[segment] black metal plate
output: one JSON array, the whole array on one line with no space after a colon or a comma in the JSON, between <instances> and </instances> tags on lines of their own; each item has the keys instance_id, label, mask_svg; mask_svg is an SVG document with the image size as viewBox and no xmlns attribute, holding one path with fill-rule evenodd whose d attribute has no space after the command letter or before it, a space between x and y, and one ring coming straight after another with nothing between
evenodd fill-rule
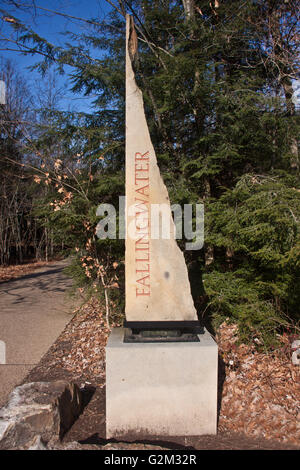
<instances>
[{"instance_id":1,"label":"black metal plate","mask_svg":"<svg viewBox=\"0 0 300 470\"><path fill-rule=\"evenodd\" d=\"M183 332L178 331L178 335L174 330L155 330L139 330L125 329L124 343L167 343L198 342L200 341L198 335L193 332Z\"/></svg>"},{"instance_id":2,"label":"black metal plate","mask_svg":"<svg viewBox=\"0 0 300 470\"><path fill-rule=\"evenodd\" d=\"M201 325L199 321L130 321L124 320L124 328L129 328L135 330L179 330L189 332L196 334L204 334L204 329L202 325Z\"/></svg>"}]
</instances>

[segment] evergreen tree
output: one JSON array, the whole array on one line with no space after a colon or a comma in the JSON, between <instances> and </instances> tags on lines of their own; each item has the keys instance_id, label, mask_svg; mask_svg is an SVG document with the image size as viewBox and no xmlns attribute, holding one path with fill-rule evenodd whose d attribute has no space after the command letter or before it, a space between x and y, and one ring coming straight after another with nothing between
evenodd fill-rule
<instances>
[{"instance_id":1,"label":"evergreen tree","mask_svg":"<svg viewBox=\"0 0 300 470\"><path fill-rule=\"evenodd\" d=\"M119 1L105 21L89 19L90 31L84 34L72 34L64 48L53 45L39 37L13 16L11 24L18 34L18 46L29 47L43 58L37 66L42 72L53 62L61 71L65 65L73 67L71 76L73 91L97 95L91 115L54 113L51 130L46 128L35 140L35 146L44 154L50 138L61 143L60 156L53 160L43 178L51 188L43 206L55 234L75 254L76 274L91 286L99 284L104 295L120 293L119 300L123 299L122 283L124 244L117 240L96 240L94 232L97 221L95 211L98 204L108 202L118 205L118 196L124 193L124 159L125 11L134 16L139 43L139 59L135 65L137 81L143 92L147 117L160 168L169 190L172 203L204 202L206 226L205 245L203 251L185 253L190 271L195 301L201 316L212 317L215 324L227 318L238 323L242 339L261 336L270 345L275 340L278 329L298 321L299 243L299 173L297 135L299 119L292 97L292 84L297 75L297 2L271 0L221 1L193 0ZM101 49L102 57L93 58L91 50Z\"/></svg>"}]
</instances>

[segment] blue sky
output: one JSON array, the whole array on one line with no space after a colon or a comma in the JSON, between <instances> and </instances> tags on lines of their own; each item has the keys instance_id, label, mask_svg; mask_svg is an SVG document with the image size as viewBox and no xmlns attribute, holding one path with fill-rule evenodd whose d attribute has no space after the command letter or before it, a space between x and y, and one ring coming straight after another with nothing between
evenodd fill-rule
<instances>
[{"instance_id":1,"label":"blue sky","mask_svg":"<svg viewBox=\"0 0 300 470\"><path fill-rule=\"evenodd\" d=\"M32 9L27 13L19 10L11 6L8 10L10 14L18 18L51 43L62 46L64 42L64 38L61 33L67 30L78 33L86 29L86 23L80 21L69 19L38 9L36 11L36 16L32 18ZM40 7L56 11L70 15L86 19L94 19L103 20L112 8L106 0L36 0L35 4ZM75 111L94 112L91 105L94 98L72 93L70 90L70 81L67 76L61 76L57 75L58 85L64 89L64 96L60 103L60 108L66 110L70 109ZM41 79L39 72L32 72L28 70L28 66L32 65L40 60L39 57L25 56L17 52L5 51L0 50L0 56L13 60L17 66L18 70L25 76L28 86L32 88L36 86L36 81ZM10 28L9 24L1 20L1 13L0 15L0 35L9 36L10 32ZM300 82L296 80L293 84L294 88L294 100L299 106L300 98ZM0 8L7 10L6 0L0 0ZM22 0L22 4L30 4L33 0ZM102 53L98 50L93 52L97 58Z\"/></svg>"},{"instance_id":2,"label":"blue sky","mask_svg":"<svg viewBox=\"0 0 300 470\"><path fill-rule=\"evenodd\" d=\"M41 36L55 45L63 45L65 39L61 33L67 30L78 33L86 29L86 23L77 20L69 19L38 9L36 11L36 15L32 18L32 8L29 12L21 11L13 7L8 8L4 1L0 0L0 8L4 9L30 27ZM36 0L36 6L56 11L70 15L86 19L94 19L103 20L112 8L106 0ZM66 75L62 76L57 75L58 85L64 89L64 96L60 103L60 109L79 111L92 112L91 104L94 98L87 98L82 95L75 95L69 90L70 86L70 81ZM37 80L41 80L41 75L37 72L32 72L28 70L29 66L34 64L40 60L40 57L25 56L16 52L0 50L0 56L10 59L16 64L18 70L25 76L30 88L34 87ZM11 29L9 24L0 19L0 34L7 37L10 33ZM22 3L30 4L32 0L28 0L28 2L24 1ZM99 58L99 49L95 53Z\"/></svg>"}]
</instances>

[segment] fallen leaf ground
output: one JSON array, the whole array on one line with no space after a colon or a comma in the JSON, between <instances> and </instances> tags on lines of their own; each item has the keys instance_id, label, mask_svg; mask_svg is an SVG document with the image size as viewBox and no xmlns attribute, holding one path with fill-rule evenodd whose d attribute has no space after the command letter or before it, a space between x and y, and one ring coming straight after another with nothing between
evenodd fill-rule
<instances>
[{"instance_id":1,"label":"fallen leaf ground","mask_svg":"<svg viewBox=\"0 0 300 470\"><path fill-rule=\"evenodd\" d=\"M236 326L223 323L220 328L216 337L219 348L219 404L218 435L191 438L179 437L166 441L158 437L151 442L166 448L220 449L300 449L300 380L299 367L291 364L291 346L286 336L281 338L283 347L270 354L257 351L255 346L237 345ZM75 381L82 389L86 397L86 409L64 438L65 442L78 441L87 444L107 445L105 438L105 347L109 331L105 323L103 308L96 299L92 299L79 309L58 339L42 359L38 366L31 371L25 381L66 379ZM145 441L134 444L142 446L150 443ZM115 449L121 444L113 443Z\"/></svg>"},{"instance_id":2,"label":"fallen leaf ground","mask_svg":"<svg viewBox=\"0 0 300 470\"><path fill-rule=\"evenodd\" d=\"M240 432L255 437L262 436L268 439L275 439L282 442L289 442L300 446L300 367L292 364L291 357L292 353L291 344L288 337L284 335L279 337L282 347L269 354L257 351L256 346L237 345L237 326L224 324L220 328L216 338L224 366L225 378L222 389L219 425L219 430Z\"/></svg>"},{"instance_id":3,"label":"fallen leaf ground","mask_svg":"<svg viewBox=\"0 0 300 470\"><path fill-rule=\"evenodd\" d=\"M11 280L30 273L37 269L41 268L50 264L58 260L54 260L52 261L33 261L22 264L5 266L0 266L0 282L7 281Z\"/></svg>"}]
</instances>

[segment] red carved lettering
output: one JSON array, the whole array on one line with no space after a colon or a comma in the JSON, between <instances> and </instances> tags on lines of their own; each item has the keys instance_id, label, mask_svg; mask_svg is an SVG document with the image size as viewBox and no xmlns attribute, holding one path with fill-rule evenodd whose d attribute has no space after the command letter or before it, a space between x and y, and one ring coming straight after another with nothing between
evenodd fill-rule
<instances>
[{"instance_id":1,"label":"red carved lettering","mask_svg":"<svg viewBox=\"0 0 300 470\"><path fill-rule=\"evenodd\" d=\"M145 292L145 290L144 289L140 289L136 288L136 297L143 295L150 296L150 290Z\"/></svg>"},{"instance_id":2,"label":"red carved lettering","mask_svg":"<svg viewBox=\"0 0 300 470\"><path fill-rule=\"evenodd\" d=\"M150 221L149 198L150 194L149 167L149 151L144 153L136 152L135 157L135 191L138 197L135 197L135 206L136 210L135 217L135 228L138 239L135 243L135 249L137 256L135 260L136 266L136 283L144 287L136 287L136 297L141 296L150 296L150 244L149 239Z\"/></svg>"},{"instance_id":3,"label":"red carved lettering","mask_svg":"<svg viewBox=\"0 0 300 470\"><path fill-rule=\"evenodd\" d=\"M141 152L136 152L135 157L135 161L145 160L149 160L149 151L148 151L143 154L139 153Z\"/></svg>"}]
</instances>

